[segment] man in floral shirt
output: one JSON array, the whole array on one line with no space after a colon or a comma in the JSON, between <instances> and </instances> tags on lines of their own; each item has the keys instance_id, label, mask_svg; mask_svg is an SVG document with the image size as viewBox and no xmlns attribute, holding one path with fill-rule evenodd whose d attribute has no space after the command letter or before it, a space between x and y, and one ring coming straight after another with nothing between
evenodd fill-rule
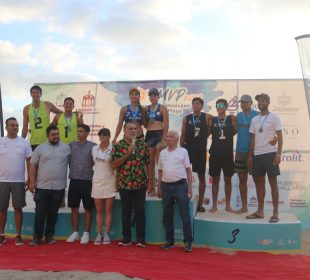
<instances>
[{"instance_id":1,"label":"man in floral shirt","mask_svg":"<svg viewBox=\"0 0 310 280\"><path fill-rule=\"evenodd\" d=\"M131 244L131 228L132 206L134 209L136 220L136 230L137 246L141 247L145 247L145 206L146 188L148 193L152 191L152 185L149 178L150 178L151 171L149 151L143 140L136 139L137 127L134 122L127 122L124 127L124 139L115 144L112 151L112 160L111 165L113 169L117 169L117 183L121 199L122 213L122 228L123 240L119 242L119 245L126 246Z\"/></svg>"}]
</instances>

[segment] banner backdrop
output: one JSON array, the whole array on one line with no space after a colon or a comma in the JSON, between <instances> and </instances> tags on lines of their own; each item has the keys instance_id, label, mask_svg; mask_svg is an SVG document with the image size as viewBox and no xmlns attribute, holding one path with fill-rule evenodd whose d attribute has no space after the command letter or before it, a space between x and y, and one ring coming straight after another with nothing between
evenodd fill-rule
<instances>
[{"instance_id":1,"label":"banner backdrop","mask_svg":"<svg viewBox=\"0 0 310 280\"><path fill-rule=\"evenodd\" d=\"M120 108L129 103L128 93L131 88L138 87L141 93L141 105L149 105L148 90L155 87L159 89L160 95L160 103L165 104L169 111L170 129L180 131L183 117L191 112L191 102L194 97L201 97L204 101L204 111L216 115L215 101L219 98L225 98L228 102L228 113L236 115L240 109L238 105L238 98L244 94L250 94L254 100L256 94L263 92L268 94L271 98L270 111L275 112L279 115L283 125L284 145L283 149L282 162L280 166L281 174L278 178L278 183L280 191L280 201L279 210L294 213L302 222L303 229L310 229L310 211L309 207L310 193L310 174L309 170L310 162L310 134L307 102L302 80L163 80L159 81L105 82L50 84L39 84L43 90L43 100L47 100L52 102L62 109L63 101L66 97L73 97L75 101L75 109L83 113L85 123L91 126L90 140L98 142L97 131L104 126L110 129L113 137L118 120ZM249 175L248 188L248 207L250 212L256 210L257 204L255 186L251 177ZM234 175L233 180L232 207L240 207L241 203L238 184L238 176ZM267 182L265 206L267 211L272 211L272 203L269 184ZM219 209L224 209L225 205L223 178L221 183L218 204ZM211 181L207 175L207 188L205 196L211 198ZM194 193L197 193L197 185L198 179L194 175ZM256 101L252 106L257 109ZM209 147L211 139L207 139Z\"/></svg>"}]
</instances>

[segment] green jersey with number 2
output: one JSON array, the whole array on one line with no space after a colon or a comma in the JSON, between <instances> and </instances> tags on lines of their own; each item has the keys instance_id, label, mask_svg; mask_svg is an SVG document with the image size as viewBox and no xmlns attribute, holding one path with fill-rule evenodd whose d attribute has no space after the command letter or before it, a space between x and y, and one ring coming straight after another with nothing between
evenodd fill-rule
<instances>
[{"instance_id":1,"label":"green jersey with number 2","mask_svg":"<svg viewBox=\"0 0 310 280\"><path fill-rule=\"evenodd\" d=\"M41 100L39 107L40 108L34 108L32 104L30 104L28 110L29 122L31 131L30 144L33 145L38 145L46 141L47 137L46 136L46 129L50 124L49 112L46 111L45 102Z\"/></svg>"}]
</instances>

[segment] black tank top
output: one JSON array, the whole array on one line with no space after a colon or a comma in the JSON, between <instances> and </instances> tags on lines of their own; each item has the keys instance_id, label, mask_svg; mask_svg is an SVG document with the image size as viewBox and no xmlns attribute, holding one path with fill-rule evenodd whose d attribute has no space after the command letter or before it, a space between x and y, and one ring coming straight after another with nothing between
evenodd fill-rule
<instances>
[{"instance_id":1,"label":"black tank top","mask_svg":"<svg viewBox=\"0 0 310 280\"><path fill-rule=\"evenodd\" d=\"M201 112L199 116L200 117L196 117L191 114L186 116L186 123L185 142L185 146L188 150L192 150L194 149L198 150L202 150L206 149L207 143L207 129L206 114L202 112Z\"/></svg>"},{"instance_id":2,"label":"black tank top","mask_svg":"<svg viewBox=\"0 0 310 280\"><path fill-rule=\"evenodd\" d=\"M210 149L210 155L214 156L218 156L233 157L233 143L234 129L231 116L227 116L224 124L224 120L219 120L218 117L213 118L212 121L211 133L212 137L212 143ZM223 133L222 137L224 137L224 139L220 139L221 137L221 127L223 127Z\"/></svg>"}]
</instances>

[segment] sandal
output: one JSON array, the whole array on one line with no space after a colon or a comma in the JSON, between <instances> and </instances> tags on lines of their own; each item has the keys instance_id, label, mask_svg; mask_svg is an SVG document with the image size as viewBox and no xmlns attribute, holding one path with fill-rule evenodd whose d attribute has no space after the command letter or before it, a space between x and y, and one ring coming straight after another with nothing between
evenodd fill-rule
<instances>
[{"instance_id":1,"label":"sandal","mask_svg":"<svg viewBox=\"0 0 310 280\"><path fill-rule=\"evenodd\" d=\"M263 219L264 217L264 216L259 214L255 212L256 213L251 214L247 216L246 215L246 219Z\"/></svg>"},{"instance_id":2,"label":"sandal","mask_svg":"<svg viewBox=\"0 0 310 280\"><path fill-rule=\"evenodd\" d=\"M269 223L276 223L280 220L279 219L277 216L271 216L270 220L269 218Z\"/></svg>"},{"instance_id":3,"label":"sandal","mask_svg":"<svg viewBox=\"0 0 310 280\"><path fill-rule=\"evenodd\" d=\"M206 211L206 209L201 205L197 207L197 212L201 212L201 213Z\"/></svg>"}]
</instances>

